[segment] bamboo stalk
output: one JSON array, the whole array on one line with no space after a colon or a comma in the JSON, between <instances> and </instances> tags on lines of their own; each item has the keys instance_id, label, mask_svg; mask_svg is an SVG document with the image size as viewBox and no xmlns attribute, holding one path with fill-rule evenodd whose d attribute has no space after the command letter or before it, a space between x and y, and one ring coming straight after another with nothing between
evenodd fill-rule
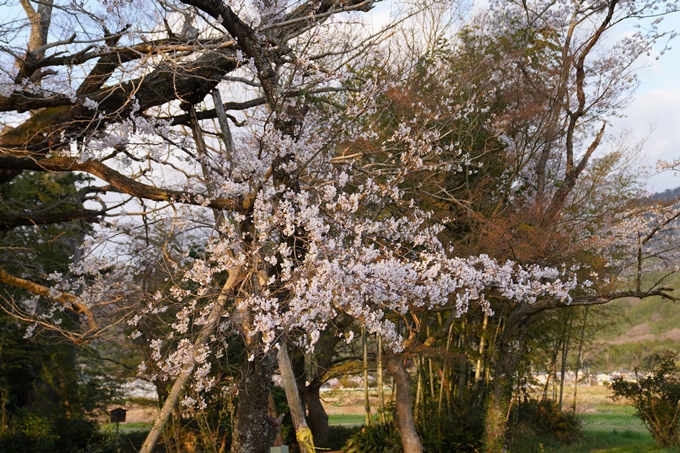
<instances>
[{"instance_id":1,"label":"bamboo stalk","mask_svg":"<svg viewBox=\"0 0 680 453\"><path fill-rule=\"evenodd\" d=\"M421 408L422 408L421 404L423 388L422 381L422 371L421 358L419 354L416 358L417 375L416 378L417 385L416 386L416 395L415 399L416 411L416 419L419 420L424 418L421 412Z\"/></svg>"},{"instance_id":2,"label":"bamboo stalk","mask_svg":"<svg viewBox=\"0 0 680 453\"><path fill-rule=\"evenodd\" d=\"M369 396L368 375L368 349L367 332L365 327L362 327L362 334L363 356L363 367L364 389L365 420L365 424L368 426L372 426L372 420L370 406Z\"/></svg>"},{"instance_id":3,"label":"bamboo stalk","mask_svg":"<svg viewBox=\"0 0 680 453\"><path fill-rule=\"evenodd\" d=\"M464 331L461 335L461 350L459 367L457 396L458 400L462 402L466 385L467 369L467 343ZM463 327L465 330L465 323Z\"/></svg>"},{"instance_id":4,"label":"bamboo stalk","mask_svg":"<svg viewBox=\"0 0 680 453\"><path fill-rule=\"evenodd\" d=\"M576 367L574 388L573 405L572 410L575 415L576 412L577 395L578 387L578 379L579 369L581 365L582 348L583 348L586 326L588 311L590 307L586 305L584 312L584 317L583 317L581 333L577 357Z\"/></svg>"},{"instance_id":5,"label":"bamboo stalk","mask_svg":"<svg viewBox=\"0 0 680 453\"><path fill-rule=\"evenodd\" d=\"M481 377L481 373L482 359L484 351L485 345L485 334L488 324L488 314L484 313L482 328L482 332L480 338L479 348L478 350L479 356L476 363L475 374L474 390L477 391Z\"/></svg>"},{"instance_id":6,"label":"bamboo stalk","mask_svg":"<svg viewBox=\"0 0 680 453\"><path fill-rule=\"evenodd\" d=\"M384 382L383 375L382 350L382 340L380 335L377 335L377 381L379 396L379 405L380 419L382 424L386 423L385 415L384 398Z\"/></svg>"},{"instance_id":7,"label":"bamboo stalk","mask_svg":"<svg viewBox=\"0 0 680 453\"><path fill-rule=\"evenodd\" d=\"M441 379L439 396L438 407L438 420L441 420L443 401L444 390L447 384L446 376L447 366L447 361L450 349L451 340L453 328L453 323L450 324L447 337L446 352L444 358L442 370L442 375Z\"/></svg>"},{"instance_id":8,"label":"bamboo stalk","mask_svg":"<svg viewBox=\"0 0 680 453\"><path fill-rule=\"evenodd\" d=\"M565 340L563 344L562 356L561 371L560 388L559 395L559 407L561 411L563 404L563 395L565 379L566 368L571 332L572 325L573 321L573 317L570 312L569 317L569 323L566 331L566 335Z\"/></svg>"}]
</instances>

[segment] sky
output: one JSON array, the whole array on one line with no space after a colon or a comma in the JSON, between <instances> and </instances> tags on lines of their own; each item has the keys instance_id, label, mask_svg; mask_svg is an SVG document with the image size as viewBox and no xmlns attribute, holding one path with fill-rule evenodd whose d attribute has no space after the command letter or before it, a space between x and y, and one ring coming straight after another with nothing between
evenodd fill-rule
<instances>
[{"instance_id":1,"label":"sky","mask_svg":"<svg viewBox=\"0 0 680 453\"><path fill-rule=\"evenodd\" d=\"M646 59L646 66L638 70L640 85L634 95L631 103L621 112L625 117L613 122L612 132L623 127L631 128L638 136L645 136L651 124L654 128L645 145L646 157L644 163L649 166L654 166L658 160L672 161L674 159L680 159L680 37L670 42L671 49L657 59L653 58ZM654 192L680 187L680 173L665 172L650 179L649 189ZM662 24L665 29L680 30L680 12L665 18Z\"/></svg>"},{"instance_id":2,"label":"sky","mask_svg":"<svg viewBox=\"0 0 680 453\"><path fill-rule=\"evenodd\" d=\"M640 84L629 105L620 112L623 118L613 120L609 131L613 134L624 128L631 129L638 139L648 135L651 127L653 129L646 142L645 151L646 155L641 164L654 168L658 160L670 161L680 158L680 37L670 43L671 49L656 60L654 55L639 62L638 76ZM390 13L395 14L399 0L384 0L376 4L371 13L372 28L377 29L389 21ZM667 171L651 178L648 188L653 192L662 191L680 186L680 172ZM665 17L661 27L667 30L680 30L680 12ZM627 33L633 29L634 22L628 21L617 33ZM477 8L487 0L468 0ZM13 11L17 14L22 14L15 4Z\"/></svg>"}]
</instances>

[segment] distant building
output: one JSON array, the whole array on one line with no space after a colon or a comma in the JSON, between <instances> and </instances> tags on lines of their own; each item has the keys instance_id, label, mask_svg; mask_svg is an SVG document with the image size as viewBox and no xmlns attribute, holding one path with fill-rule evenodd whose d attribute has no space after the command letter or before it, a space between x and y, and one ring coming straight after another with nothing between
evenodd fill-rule
<instances>
[{"instance_id":1,"label":"distant building","mask_svg":"<svg viewBox=\"0 0 680 453\"><path fill-rule=\"evenodd\" d=\"M600 386L603 386L609 383L611 383L612 379L612 378L609 374L603 373L597 373L595 376L597 384Z\"/></svg>"}]
</instances>

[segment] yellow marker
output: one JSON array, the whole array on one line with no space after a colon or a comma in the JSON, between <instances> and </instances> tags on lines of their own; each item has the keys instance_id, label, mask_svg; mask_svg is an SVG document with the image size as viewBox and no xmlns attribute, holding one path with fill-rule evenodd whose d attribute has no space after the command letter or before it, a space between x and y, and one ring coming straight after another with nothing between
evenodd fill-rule
<instances>
[{"instance_id":1,"label":"yellow marker","mask_svg":"<svg viewBox=\"0 0 680 453\"><path fill-rule=\"evenodd\" d=\"M313 442L313 438L311 430L307 427L304 427L296 432L296 438L299 444L303 445L307 448L310 453L316 453L317 450L330 450L330 448L325 448L315 447Z\"/></svg>"}]
</instances>

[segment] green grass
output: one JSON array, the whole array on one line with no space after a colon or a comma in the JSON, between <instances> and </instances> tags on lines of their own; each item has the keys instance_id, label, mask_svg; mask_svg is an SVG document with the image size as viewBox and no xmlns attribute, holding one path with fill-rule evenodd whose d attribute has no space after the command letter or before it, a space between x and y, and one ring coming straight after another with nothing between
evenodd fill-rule
<instances>
[{"instance_id":1,"label":"green grass","mask_svg":"<svg viewBox=\"0 0 680 453\"><path fill-rule=\"evenodd\" d=\"M329 415L329 424L332 425L355 426L360 425L364 425L365 421L365 415L361 414L337 414L333 415Z\"/></svg>"},{"instance_id":2,"label":"green grass","mask_svg":"<svg viewBox=\"0 0 680 453\"><path fill-rule=\"evenodd\" d=\"M123 423L119 424L119 432L123 433L127 432L142 431L148 431L151 427L153 423L143 422L134 422L132 423ZM116 431L116 423L109 423L101 426L100 431L108 433Z\"/></svg>"},{"instance_id":3,"label":"green grass","mask_svg":"<svg viewBox=\"0 0 680 453\"><path fill-rule=\"evenodd\" d=\"M582 416L585 432L597 433L616 430L617 432L628 431L647 434L647 431L642 421L634 416L634 408L630 406L610 405L603 404L594 406L595 413L587 413Z\"/></svg>"},{"instance_id":4,"label":"green grass","mask_svg":"<svg viewBox=\"0 0 680 453\"><path fill-rule=\"evenodd\" d=\"M604 431L591 431L586 428L583 438L577 442L569 445L549 446L545 446L544 453L648 453L646 452L663 453L677 452L677 450L662 449L657 446L649 434L629 430L621 431L616 430Z\"/></svg>"},{"instance_id":5,"label":"green grass","mask_svg":"<svg viewBox=\"0 0 680 453\"><path fill-rule=\"evenodd\" d=\"M665 453L677 452L680 450L664 449L657 447L654 441L640 420L633 416L634 411L633 407L608 404L594 406L594 413L589 413L582 416L584 427L584 435L579 441L570 445L544 445L542 450L546 453Z\"/></svg>"}]
</instances>

